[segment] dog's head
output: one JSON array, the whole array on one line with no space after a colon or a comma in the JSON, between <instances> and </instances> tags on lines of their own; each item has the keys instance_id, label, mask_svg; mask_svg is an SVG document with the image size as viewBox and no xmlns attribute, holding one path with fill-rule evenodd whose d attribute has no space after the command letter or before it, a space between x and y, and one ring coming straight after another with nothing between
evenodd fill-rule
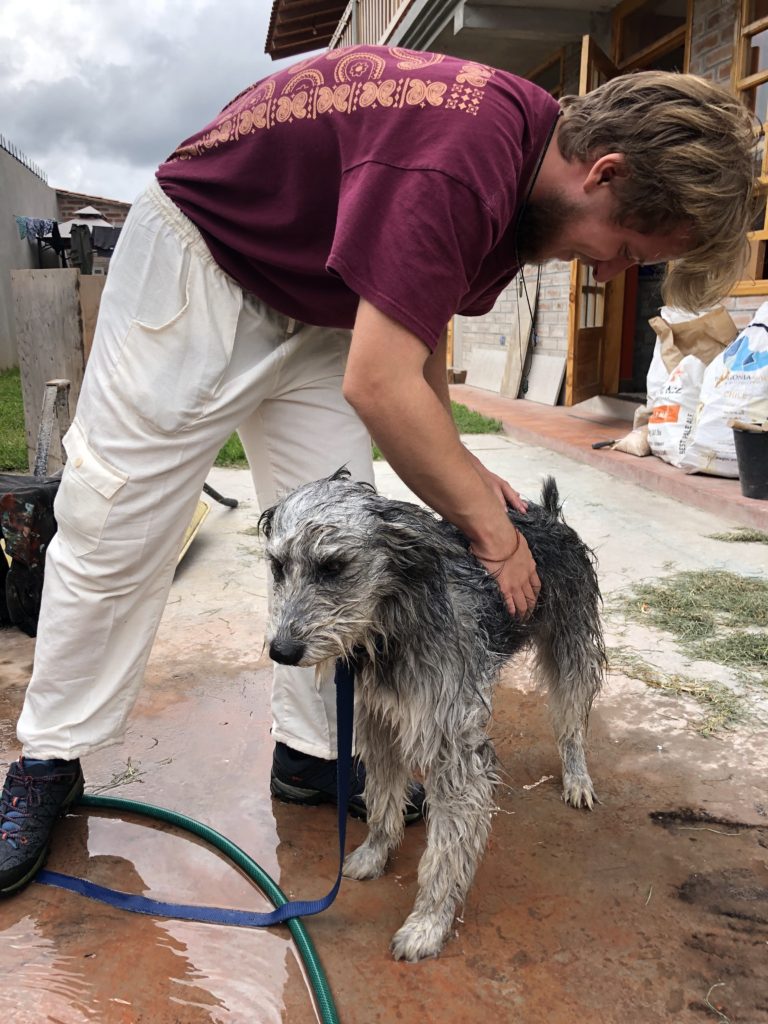
<instances>
[{"instance_id":1,"label":"dog's head","mask_svg":"<svg viewBox=\"0 0 768 1024\"><path fill-rule=\"evenodd\" d=\"M314 666L330 658L349 657L356 648L363 646L372 657L387 633L383 620L394 605L415 600L419 581L438 571L440 536L434 514L413 504L384 499L369 484L353 482L345 469L332 476L300 487L261 515L258 528L267 541L265 554L270 565L274 587L268 636L270 657L283 664Z\"/></svg>"}]
</instances>

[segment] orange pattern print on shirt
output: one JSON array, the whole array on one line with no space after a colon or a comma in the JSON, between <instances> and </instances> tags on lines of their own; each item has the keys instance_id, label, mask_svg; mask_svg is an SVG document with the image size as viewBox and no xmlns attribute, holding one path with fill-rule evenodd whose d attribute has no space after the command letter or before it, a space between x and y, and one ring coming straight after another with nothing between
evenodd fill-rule
<instances>
[{"instance_id":1,"label":"orange pattern print on shirt","mask_svg":"<svg viewBox=\"0 0 768 1024\"><path fill-rule=\"evenodd\" d=\"M212 127L196 140L178 148L168 160L191 159L223 144L235 143L243 136L297 120L312 119L333 112L350 115L361 109L398 109L404 107L440 107L476 115L482 100L484 88L495 72L491 67L473 62L463 64L449 90L447 82L412 76L382 78L386 70L386 62L378 52L340 50L328 52L323 59L334 64L332 77L327 80L322 71L323 58L310 59L294 66L293 74L276 96L278 73L239 94L222 112ZM422 71L445 60L442 54L421 54L390 47L387 52L397 60L397 69L409 71Z\"/></svg>"}]
</instances>

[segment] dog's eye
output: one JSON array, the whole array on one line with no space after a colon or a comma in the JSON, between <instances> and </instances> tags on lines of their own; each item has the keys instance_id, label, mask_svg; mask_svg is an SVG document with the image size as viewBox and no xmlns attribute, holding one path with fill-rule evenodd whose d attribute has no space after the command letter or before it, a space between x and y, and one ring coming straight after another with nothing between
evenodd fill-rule
<instances>
[{"instance_id":1,"label":"dog's eye","mask_svg":"<svg viewBox=\"0 0 768 1024\"><path fill-rule=\"evenodd\" d=\"M317 571L320 578L330 578L338 575L345 569L346 562L341 559L335 558L331 558L317 563Z\"/></svg>"},{"instance_id":2,"label":"dog's eye","mask_svg":"<svg viewBox=\"0 0 768 1024\"><path fill-rule=\"evenodd\" d=\"M269 562L273 578L276 584L282 582L284 578L284 567L282 562L272 556L269 556Z\"/></svg>"}]
</instances>

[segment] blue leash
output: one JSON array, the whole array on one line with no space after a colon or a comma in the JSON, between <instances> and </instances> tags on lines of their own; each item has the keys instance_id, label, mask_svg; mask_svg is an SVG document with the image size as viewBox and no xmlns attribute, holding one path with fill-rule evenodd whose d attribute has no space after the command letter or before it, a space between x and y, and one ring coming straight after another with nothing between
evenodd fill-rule
<instances>
[{"instance_id":1,"label":"blue leash","mask_svg":"<svg viewBox=\"0 0 768 1024\"><path fill-rule=\"evenodd\" d=\"M49 870L41 870L34 879L42 884L68 890L112 906L138 913L200 922L255 927L265 927L281 923L292 918L315 915L327 909L335 899L341 883L345 844L347 812L347 798L341 794L348 794L352 754L354 687L354 670L348 663L338 660L335 673L337 720L337 772L339 867L335 883L326 896L320 899L290 901L269 912L256 912L213 907L203 907L160 901L111 889L86 880Z\"/></svg>"}]
</instances>

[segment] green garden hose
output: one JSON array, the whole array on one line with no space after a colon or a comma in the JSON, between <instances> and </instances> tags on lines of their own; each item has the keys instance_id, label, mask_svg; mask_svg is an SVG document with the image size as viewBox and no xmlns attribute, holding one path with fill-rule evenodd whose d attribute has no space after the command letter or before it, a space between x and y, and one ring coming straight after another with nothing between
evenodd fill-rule
<instances>
[{"instance_id":1,"label":"green garden hose","mask_svg":"<svg viewBox=\"0 0 768 1024\"><path fill-rule=\"evenodd\" d=\"M288 902L287 897L269 875L241 849L215 830L180 813L138 801L85 794L80 801L82 806L130 812L158 819L196 835L219 850L246 873L276 908ZM293 918L286 921L307 972L311 988L315 996L322 1024L339 1024L339 1018L326 976L319 961L315 948L300 918Z\"/></svg>"}]
</instances>

